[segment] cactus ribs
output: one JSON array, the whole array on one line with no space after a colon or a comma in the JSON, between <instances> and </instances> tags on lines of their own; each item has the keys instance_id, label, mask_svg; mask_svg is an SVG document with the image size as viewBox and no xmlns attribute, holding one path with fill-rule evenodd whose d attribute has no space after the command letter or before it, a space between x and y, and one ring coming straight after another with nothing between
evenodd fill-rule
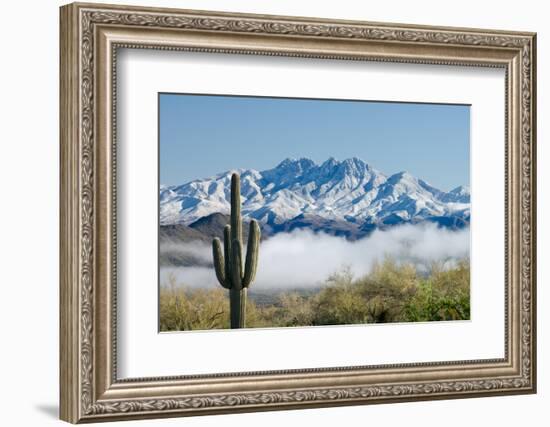
<instances>
[{"instance_id":1,"label":"cactus ribs","mask_svg":"<svg viewBox=\"0 0 550 427\"><path fill-rule=\"evenodd\" d=\"M242 222L241 215L240 178L238 174L233 173L231 179L231 212L230 223L224 227L224 245L223 254L220 239L216 238L212 241L214 265L217 279L224 288L229 289L230 305L230 326L232 328L245 328L247 289L254 280L257 268L260 237L260 228L256 219L250 222L246 257L243 270Z\"/></svg>"}]
</instances>

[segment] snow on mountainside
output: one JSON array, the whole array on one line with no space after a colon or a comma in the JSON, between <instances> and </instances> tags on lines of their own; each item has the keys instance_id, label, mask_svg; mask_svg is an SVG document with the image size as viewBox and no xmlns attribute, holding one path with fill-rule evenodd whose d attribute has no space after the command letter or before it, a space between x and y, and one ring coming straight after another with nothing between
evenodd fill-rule
<instances>
[{"instance_id":1,"label":"snow on mountainside","mask_svg":"<svg viewBox=\"0 0 550 427\"><path fill-rule=\"evenodd\" d=\"M261 171L251 169L239 171L241 178L242 213L245 218L254 218L274 231L288 229L289 225L307 218L316 223L347 223L356 227L367 227L386 226L406 222L434 221L441 225L452 224L468 224L470 214L470 189L461 185L449 192L443 192L406 172L402 172L389 176L382 173L358 158L352 158L341 161L331 158L319 165L307 158L285 160L272 169ZM210 178L200 179L178 186L160 186L160 225L175 224L191 224L200 218L216 213L228 214L230 210L230 179L232 171L228 171Z\"/></svg>"}]
</instances>

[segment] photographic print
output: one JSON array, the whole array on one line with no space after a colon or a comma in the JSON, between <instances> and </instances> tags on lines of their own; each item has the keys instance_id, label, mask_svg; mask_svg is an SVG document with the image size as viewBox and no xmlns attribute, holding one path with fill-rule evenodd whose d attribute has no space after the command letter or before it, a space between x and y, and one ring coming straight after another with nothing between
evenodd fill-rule
<instances>
[{"instance_id":1,"label":"photographic print","mask_svg":"<svg viewBox=\"0 0 550 427\"><path fill-rule=\"evenodd\" d=\"M217 329L303 327L399 322L453 321L470 319L470 105L386 102L376 101L159 93L159 328L161 332Z\"/></svg>"},{"instance_id":2,"label":"photographic print","mask_svg":"<svg viewBox=\"0 0 550 427\"><path fill-rule=\"evenodd\" d=\"M96 422L432 400L537 393L537 313L536 34L532 32L447 27L158 8L73 3L60 9L60 238L59 257L60 419L73 423ZM246 349L247 357L220 357L220 348Z\"/></svg>"}]
</instances>

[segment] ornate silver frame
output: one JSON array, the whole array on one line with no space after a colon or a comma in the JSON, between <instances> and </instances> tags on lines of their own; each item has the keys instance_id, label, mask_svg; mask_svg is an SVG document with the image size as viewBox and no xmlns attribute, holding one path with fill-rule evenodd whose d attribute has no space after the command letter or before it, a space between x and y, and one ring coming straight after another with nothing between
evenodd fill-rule
<instances>
[{"instance_id":1,"label":"ornate silver frame","mask_svg":"<svg viewBox=\"0 0 550 427\"><path fill-rule=\"evenodd\" d=\"M60 133L61 137L60 300L60 349L61 419L74 423L83 422L376 403L536 392L535 282L536 278L535 64L536 38L534 33L433 27L302 18L89 4L73 4L61 7ZM504 359L262 372L169 378L117 379L115 326L116 314L116 230L115 144L116 52L118 47L162 49L340 59L502 67L506 72L506 207L506 332Z\"/></svg>"}]
</instances>

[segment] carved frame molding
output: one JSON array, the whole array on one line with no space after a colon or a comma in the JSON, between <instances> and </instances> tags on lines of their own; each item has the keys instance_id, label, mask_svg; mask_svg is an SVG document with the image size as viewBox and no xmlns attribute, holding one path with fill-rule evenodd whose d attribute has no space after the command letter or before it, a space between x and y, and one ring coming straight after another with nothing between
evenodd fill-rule
<instances>
[{"instance_id":1,"label":"carved frame molding","mask_svg":"<svg viewBox=\"0 0 550 427\"><path fill-rule=\"evenodd\" d=\"M73 422L201 414L475 396L504 393L532 393L536 390L535 289L536 188L535 183L535 34L523 33L313 19L85 4L71 4L61 8L61 334L61 419ZM172 378L155 378L118 381L116 376L116 288L107 277L116 282L116 216L115 153L113 149L116 124L116 49L122 47L322 58L504 67L507 73L507 176L506 249L507 266L506 357L502 360L456 362L374 367L351 367ZM288 379L299 386L284 386ZM272 383L259 382L273 376Z\"/></svg>"}]
</instances>

